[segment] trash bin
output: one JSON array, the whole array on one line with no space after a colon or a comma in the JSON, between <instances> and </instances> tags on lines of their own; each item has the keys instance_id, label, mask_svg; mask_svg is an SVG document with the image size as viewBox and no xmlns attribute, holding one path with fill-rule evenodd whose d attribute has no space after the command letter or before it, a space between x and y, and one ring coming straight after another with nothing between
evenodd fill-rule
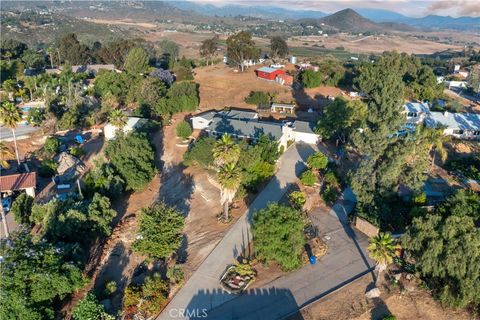
<instances>
[{"instance_id":1,"label":"trash bin","mask_svg":"<svg viewBox=\"0 0 480 320\"><path fill-rule=\"evenodd\" d=\"M317 260L316 257L312 255L311 257L310 255L309 261L310 259L310 264L312 265L316 264Z\"/></svg>"}]
</instances>

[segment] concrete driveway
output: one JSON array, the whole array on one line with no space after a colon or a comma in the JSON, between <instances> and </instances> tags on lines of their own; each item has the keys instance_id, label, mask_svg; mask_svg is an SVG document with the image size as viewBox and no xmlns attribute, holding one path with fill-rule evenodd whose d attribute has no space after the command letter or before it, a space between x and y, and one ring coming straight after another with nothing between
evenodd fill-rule
<instances>
[{"instance_id":1,"label":"concrete driveway","mask_svg":"<svg viewBox=\"0 0 480 320\"><path fill-rule=\"evenodd\" d=\"M207 315L206 319L260 319L264 320L275 319L281 319L297 313L299 309L346 285L374 269L374 263L368 256L365 249L368 244L368 238L348 225L347 214L353 209L354 197L350 189L347 189L340 200L329 212L324 212L319 209L311 213L310 217L319 230L320 234L328 244L328 253L316 264L307 266L274 281L264 288L253 290L249 290L219 306L210 310L205 311ZM200 290L194 297L191 304L187 309L192 314L199 306L196 301L205 301L207 297L219 300L227 294L215 291ZM191 319L202 318L195 314ZM372 281L375 279L372 272Z\"/></svg>"},{"instance_id":2,"label":"concrete driveway","mask_svg":"<svg viewBox=\"0 0 480 320\"><path fill-rule=\"evenodd\" d=\"M230 229L197 270L175 296L159 317L158 319L186 319L182 310L194 310L213 309L236 297L221 290L220 277L229 265L234 263L236 258L240 256L251 238L250 225L250 220L254 212L267 206L268 202L278 202L304 169L306 158L316 150L315 146L303 144L297 144L288 149L280 158L280 167L277 173L252 203L249 208ZM212 294L196 295L203 290L205 292L220 292L220 294L210 295Z\"/></svg>"}]
</instances>

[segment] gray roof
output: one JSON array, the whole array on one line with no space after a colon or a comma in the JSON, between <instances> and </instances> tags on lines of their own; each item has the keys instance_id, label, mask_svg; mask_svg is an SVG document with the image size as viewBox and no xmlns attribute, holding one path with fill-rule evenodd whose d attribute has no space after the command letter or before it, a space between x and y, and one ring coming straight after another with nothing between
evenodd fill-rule
<instances>
[{"instance_id":1,"label":"gray roof","mask_svg":"<svg viewBox=\"0 0 480 320\"><path fill-rule=\"evenodd\" d=\"M418 113L423 112L427 112L427 114L430 110L429 107L427 103L410 102L406 104L405 103L404 108L406 112L414 112Z\"/></svg>"},{"instance_id":2,"label":"gray roof","mask_svg":"<svg viewBox=\"0 0 480 320\"><path fill-rule=\"evenodd\" d=\"M272 107L279 107L290 108L294 108L297 106L294 104L278 103L274 103L273 102Z\"/></svg>"},{"instance_id":3,"label":"gray roof","mask_svg":"<svg viewBox=\"0 0 480 320\"><path fill-rule=\"evenodd\" d=\"M253 111L248 111L232 109L230 110L226 110L218 112L216 116L219 117L224 117L232 119L241 119L248 120L258 118L258 113Z\"/></svg>"},{"instance_id":4,"label":"gray roof","mask_svg":"<svg viewBox=\"0 0 480 320\"><path fill-rule=\"evenodd\" d=\"M446 113L438 112L431 112L425 121L427 125L431 127L435 127L439 125L442 125L455 130L463 130L480 131L480 114L468 113L454 113L444 112Z\"/></svg>"},{"instance_id":5,"label":"gray roof","mask_svg":"<svg viewBox=\"0 0 480 320\"><path fill-rule=\"evenodd\" d=\"M293 131L298 132L314 134L317 134L314 132L315 126L315 124L311 122L304 121L300 121L296 120L293 125L294 125L294 127Z\"/></svg>"},{"instance_id":6,"label":"gray roof","mask_svg":"<svg viewBox=\"0 0 480 320\"><path fill-rule=\"evenodd\" d=\"M242 137L257 138L264 134L276 140L280 139L282 135L282 124L278 123L268 122L261 122L254 120L240 120L228 118L215 117L210 125L206 129L206 131L211 132L217 132L223 134L225 133Z\"/></svg>"},{"instance_id":7,"label":"gray roof","mask_svg":"<svg viewBox=\"0 0 480 320\"><path fill-rule=\"evenodd\" d=\"M207 111L197 114L194 116L192 117L200 117L205 119L209 121L211 121L218 112L214 110L210 110L212 111Z\"/></svg>"}]
</instances>

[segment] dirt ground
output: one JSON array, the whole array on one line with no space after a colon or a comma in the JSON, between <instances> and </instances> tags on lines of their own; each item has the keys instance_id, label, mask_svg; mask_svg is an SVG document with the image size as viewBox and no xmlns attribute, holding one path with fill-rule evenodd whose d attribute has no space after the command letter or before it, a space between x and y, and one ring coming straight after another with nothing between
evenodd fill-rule
<instances>
[{"instance_id":1,"label":"dirt ground","mask_svg":"<svg viewBox=\"0 0 480 320\"><path fill-rule=\"evenodd\" d=\"M387 314L392 314L396 316L398 320L424 319L429 320L457 320L474 319L467 312L460 310L444 309L426 292L418 289L402 294L399 293L389 294L382 292L381 298L374 301L365 298L365 292L372 282L371 274L367 274L349 285L323 298L302 310L300 316L291 317L290 320L328 320L332 319L341 320L375 320L380 319Z\"/></svg>"},{"instance_id":2,"label":"dirt ground","mask_svg":"<svg viewBox=\"0 0 480 320\"><path fill-rule=\"evenodd\" d=\"M254 71L258 66L252 67L243 72L234 73L233 69L223 64L222 64L195 69L195 79L200 85L199 89L200 93L200 110L218 109L233 106L251 109L255 109L255 106L245 103L244 99L248 96L251 91L265 91L276 95L276 101L281 102L290 103L294 101L290 88L281 85L271 81L268 81L257 78Z\"/></svg>"}]
</instances>

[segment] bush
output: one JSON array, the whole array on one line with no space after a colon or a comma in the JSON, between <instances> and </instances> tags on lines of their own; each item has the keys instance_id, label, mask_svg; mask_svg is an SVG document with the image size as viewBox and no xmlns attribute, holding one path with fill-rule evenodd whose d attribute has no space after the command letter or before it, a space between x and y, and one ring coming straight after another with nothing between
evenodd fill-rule
<instances>
[{"instance_id":1,"label":"bush","mask_svg":"<svg viewBox=\"0 0 480 320\"><path fill-rule=\"evenodd\" d=\"M105 292L106 296L110 296L117 292L117 283L113 280L106 283L105 288Z\"/></svg>"},{"instance_id":2,"label":"bush","mask_svg":"<svg viewBox=\"0 0 480 320\"><path fill-rule=\"evenodd\" d=\"M252 230L255 241L254 243L256 256L261 260L268 261L275 261L286 271L292 270L301 266L301 254L304 248L305 240L303 231L304 225L299 211L290 207L273 204L269 204L267 208L257 211L253 217L253 226Z\"/></svg>"},{"instance_id":3,"label":"bush","mask_svg":"<svg viewBox=\"0 0 480 320\"><path fill-rule=\"evenodd\" d=\"M159 313L168 301L167 299L169 291L168 283L162 280L159 274L155 273L152 277L146 277L145 283L142 286L130 285L126 288L123 301L125 313L127 317L140 313L146 317L150 317Z\"/></svg>"},{"instance_id":4,"label":"bush","mask_svg":"<svg viewBox=\"0 0 480 320\"><path fill-rule=\"evenodd\" d=\"M312 186L317 182L317 178L314 172L310 170L307 170L303 172L300 178L301 183L306 186Z\"/></svg>"},{"instance_id":5,"label":"bush","mask_svg":"<svg viewBox=\"0 0 480 320\"><path fill-rule=\"evenodd\" d=\"M154 152L146 135L138 133L131 133L127 135L119 135L116 139L109 142L105 150L105 154L115 169L120 175L126 183L127 189L136 191L144 188L153 178L156 172L154 164Z\"/></svg>"},{"instance_id":6,"label":"bush","mask_svg":"<svg viewBox=\"0 0 480 320\"><path fill-rule=\"evenodd\" d=\"M450 171L458 171L462 173L466 178L476 180L480 180L480 156L470 156L469 157L461 158L448 161L445 165L445 168Z\"/></svg>"},{"instance_id":7,"label":"bush","mask_svg":"<svg viewBox=\"0 0 480 320\"><path fill-rule=\"evenodd\" d=\"M78 158L80 158L85 153L84 149L80 146L74 146L69 149L69 153L74 156Z\"/></svg>"},{"instance_id":8,"label":"bush","mask_svg":"<svg viewBox=\"0 0 480 320\"><path fill-rule=\"evenodd\" d=\"M383 317L382 320L395 320L397 319L396 316L392 315L387 315Z\"/></svg>"},{"instance_id":9,"label":"bush","mask_svg":"<svg viewBox=\"0 0 480 320\"><path fill-rule=\"evenodd\" d=\"M423 206L427 204L427 196L425 192L423 192L418 194L413 198L413 202L416 206L417 205Z\"/></svg>"},{"instance_id":10,"label":"bush","mask_svg":"<svg viewBox=\"0 0 480 320\"><path fill-rule=\"evenodd\" d=\"M298 191L294 191L289 194L289 200L293 207L297 209L301 209L306 202L306 196L304 192Z\"/></svg>"},{"instance_id":11,"label":"bush","mask_svg":"<svg viewBox=\"0 0 480 320\"><path fill-rule=\"evenodd\" d=\"M205 137L197 140L193 146L188 152L184 153L183 160L184 165L189 166L198 165L204 168L210 167L213 163L213 155L212 150L215 145L215 139L210 137Z\"/></svg>"},{"instance_id":12,"label":"bush","mask_svg":"<svg viewBox=\"0 0 480 320\"><path fill-rule=\"evenodd\" d=\"M191 127L189 123L185 121L182 121L177 124L176 131L177 136L184 139L184 140L188 138L192 133L193 132Z\"/></svg>"},{"instance_id":13,"label":"bush","mask_svg":"<svg viewBox=\"0 0 480 320\"><path fill-rule=\"evenodd\" d=\"M301 73L301 80L303 85L307 88L313 88L317 87L321 85L322 79L320 72L318 72L311 70L306 70Z\"/></svg>"},{"instance_id":14,"label":"bush","mask_svg":"<svg viewBox=\"0 0 480 320\"><path fill-rule=\"evenodd\" d=\"M270 103L270 98L269 94L261 91L251 91L249 95L245 98L245 102L249 104L256 105L269 105Z\"/></svg>"},{"instance_id":15,"label":"bush","mask_svg":"<svg viewBox=\"0 0 480 320\"><path fill-rule=\"evenodd\" d=\"M42 161L41 166L39 169L39 175L42 177L48 178L54 176L58 167L58 164L52 159L47 159Z\"/></svg>"},{"instance_id":16,"label":"bush","mask_svg":"<svg viewBox=\"0 0 480 320\"><path fill-rule=\"evenodd\" d=\"M60 140L55 137L48 137L46 140L44 145L41 150L42 156L42 157L47 159L50 158L54 158L52 157L56 155L60 146Z\"/></svg>"},{"instance_id":17,"label":"bush","mask_svg":"<svg viewBox=\"0 0 480 320\"><path fill-rule=\"evenodd\" d=\"M184 273L181 267L177 265L175 265L173 266L168 268L167 271L167 278L171 281L179 285L180 285L183 283L184 279Z\"/></svg>"},{"instance_id":18,"label":"bush","mask_svg":"<svg viewBox=\"0 0 480 320\"><path fill-rule=\"evenodd\" d=\"M328 185L335 188L340 188L340 182L335 173L331 171L329 171L325 174L324 178L324 182Z\"/></svg>"},{"instance_id":19,"label":"bush","mask_svg":"<svg viewBox=\"0 0 480 320\"><path fill-rule=\"evenodd\" d=\"M328 203L332 203L336 201L338 193L337 194L337 190L329 185L324 189L324 190L322 193L322 197L325 202Z\"/></svg>"},{"instance_id":20,"label":"bush","mask_svg":"<svg viewBox=\"0 0 480 320\"><path fill-rule=\"evenodd\" d=\"M314 153L308 157L307 161L307 165L311 168L319 170L324 169L327 167L328 163L328 157L323 154L324 153L318 152Z\"/></svg>"},{"instance_id":21,"label":"bush","mask_svg":"<svg viewBox=\"0 0 480 320\"><path fill-rule=\"evenodd\" d=\"M11 207L11 211L13 212L15 221L20 224L30 224L30 218L34 199L30 196L25 193L22 193L21 195L16 198Z\"/></svg>"},{"instance_id":22,"label":"bush","mask_svg":"<svg viewBox=\"0 0 480 320\"><path fill-rule=\"evenodd\" d=\"M74 309L72 314L73 320L90 320L94 319L103 320L113 320L116 318L112 315L109 315L105 310L104 306L99 303L97 299L92 293L88 293L86 297L80 301Z\"/></svg>"},{"instance_id":23,"label":"bush","mask_svg":"<svg viewBox=\"0 0 480 320\"><path fill-rule=\"evenodd\" d=\"M111 165L105 162L94 161L94 165L93 169L86 174L85 182L86 186L86 191L87 195L92 196L96 193L101 193L99 194L105 195L113 199L121 195L124 188L125 181L116 173Z\"/></svg>"},{"instance_id":24,"label":"bush","mask_svg":"<svg viewBox=\"0 0 480 320\"><path fill-rule=\"evenodd\" d=\"M183 237L181 233L184 225L184 218L179 212L163 203L158 203L150 207L141 209L139 213L139 223L138 236L132 246L133 250L148 255L153 258L168 258L180 247Z\"/></svg>"}]
</instances>

